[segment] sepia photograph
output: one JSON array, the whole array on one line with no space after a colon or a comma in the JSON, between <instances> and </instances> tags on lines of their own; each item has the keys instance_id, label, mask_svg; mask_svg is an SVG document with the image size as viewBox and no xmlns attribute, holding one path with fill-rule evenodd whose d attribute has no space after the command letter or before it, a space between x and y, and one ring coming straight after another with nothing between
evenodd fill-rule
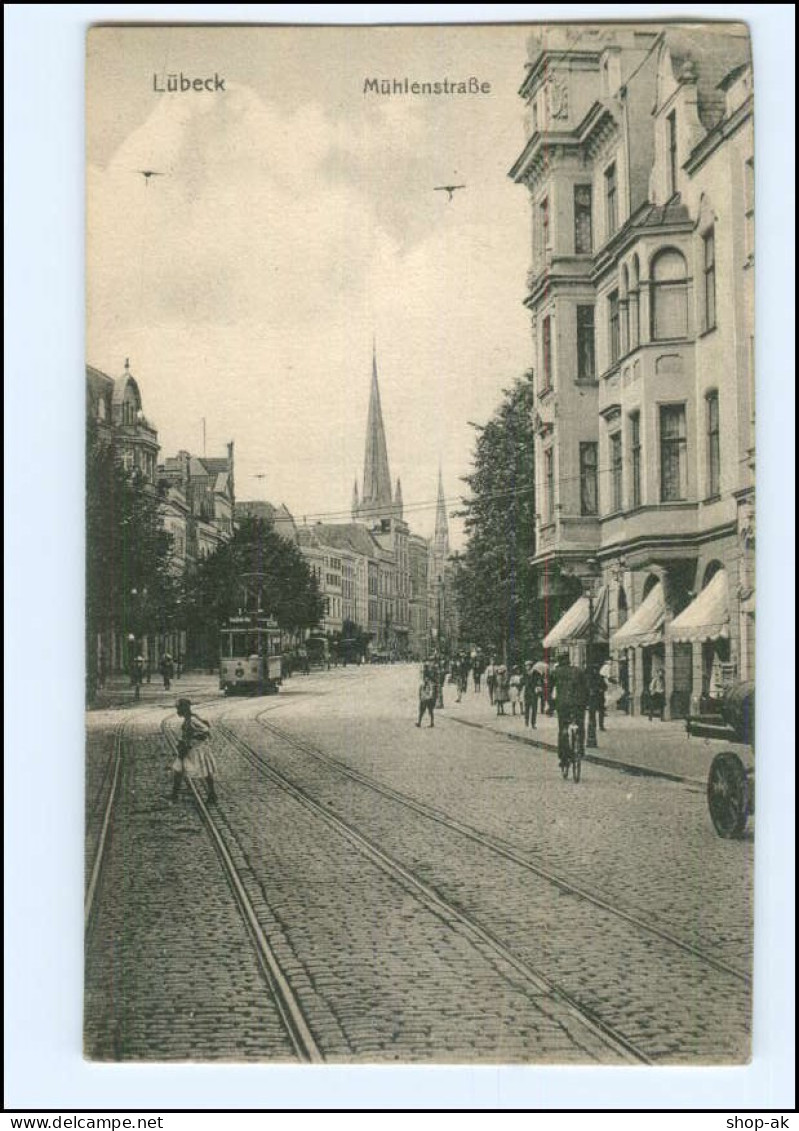
<instances>
[{"instance_id":1,"label":"sepia photograph","mask_svg":"<svg viewBox=\"0 0 799 1131\"><path fill-rule=\"evenodd\" d=\"M405 26L93 25L86 35L85 728L83 1057L92 1062L632 1066L746 1065L752 1056L755 814L755 86L749 28L738 22L599 22Z\"/></svg>"}]
</instances>

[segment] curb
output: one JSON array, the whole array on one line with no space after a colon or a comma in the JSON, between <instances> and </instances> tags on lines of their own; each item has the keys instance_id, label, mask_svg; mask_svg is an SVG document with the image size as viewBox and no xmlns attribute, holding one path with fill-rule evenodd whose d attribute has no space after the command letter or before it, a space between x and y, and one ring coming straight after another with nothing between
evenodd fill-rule
<instances>
[{"instance_id":1,"label":"curb","mask_svg":"<svg viewBox=\"0 0 799 1131\"><path fill-rule=\"evenodd\" d=\"M673 773L598 755L585 753L582 759L586 762L617 770L635 776L649 777L672 782L705 788L706 782L702 779ZM488 725L467 720L447 716L447 720L472 728L487 731L512 741L557 754L557 746L547 741L509 733Z\"/></svg>"}]
</instances>

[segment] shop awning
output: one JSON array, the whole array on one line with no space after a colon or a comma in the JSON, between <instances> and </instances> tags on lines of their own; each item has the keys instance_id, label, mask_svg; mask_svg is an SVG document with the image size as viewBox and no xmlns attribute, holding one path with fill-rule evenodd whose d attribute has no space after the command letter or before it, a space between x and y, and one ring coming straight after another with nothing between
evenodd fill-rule
<instances>
[{"instance_id":1,"label":"shop awning","mask_svg":"<svg viewBox=\"0 0 799 1131\"><path fill-rule=\"evenodd\" d=\"M665 619L665 601L662 583L657 583L637 610L612 637L610 643L612 651L618 651L629 647L644 646L659 643L663 638L663 627Z\"/></svg>"},{"instance_id":2,"label":"shop awning","mask_svg":"<svg viewBox=\"0 0 799 1131\"><path fill-rule=\"evenodd\" d=\"M590 616L590 604L588 596L582 596L568 609L543 640L543 649L549 650L565 646L572 641L587 638ZM603 585L594 603L593 616L594 628L593 639L597 642L607 642L607 635L605 631L607 590Z\"/></svg>"},{"instance_id":3,"label":"shop awning","mask_svg":"<svg viewBox=\"0 0 799 1131\"><path fill-rule=\"evenodd\" d=\"M728 582L726 572L721 568L689 606L672 621L668 629L669 638L677 642L696 642L711 641L729 636Z\"/></svg>"}]
</instances>

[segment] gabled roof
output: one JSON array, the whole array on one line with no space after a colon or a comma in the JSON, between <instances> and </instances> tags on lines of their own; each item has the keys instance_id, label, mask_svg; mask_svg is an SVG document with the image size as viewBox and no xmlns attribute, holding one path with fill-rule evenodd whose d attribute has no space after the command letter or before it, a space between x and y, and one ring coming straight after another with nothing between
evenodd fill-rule
<instances>
[{"instance_id":1,"label":"gabled roof","mask_svg":"<svg viewBox=\"0 0 799 1131\"><path fill-rule=\"evenodd\" d=\"M227 457L218 457L208 458L204 457L200 460L206 469L208 474L211 475L222 473L227 474L230 470L230 462Z\"/></svg>"},{"instance_id":2,"label":"gabled roof","mask_svg":"<svg viewBox=\"0 0 799 1131\"><path fill-rule=\"evenodd\" d=\"M368 528L359 523L339 524L327 524L317 523L312 529L321 544L341 550L348 550L369 557L375 557L379 548L377 543Z\"/></svg>"}]
</instances>

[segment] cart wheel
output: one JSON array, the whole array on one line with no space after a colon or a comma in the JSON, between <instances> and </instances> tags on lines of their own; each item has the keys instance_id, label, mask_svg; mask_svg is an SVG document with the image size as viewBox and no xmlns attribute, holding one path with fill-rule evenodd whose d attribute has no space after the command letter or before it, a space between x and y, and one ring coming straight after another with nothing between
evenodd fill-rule
<instances>
[{"instance_id":1,"label":"cart wheel","mask_svg":"<svg viewBox=\"0 0 799 1131\"><path fill-rule=\"evenodd\" d=\"M707 787L708 805L712 822L719 836L726 839L740 836L746 826L749 810L749 790L746 771L739 757L734 752L724 752L717 755L712 762L709 774Z\"/></svg>"}]
</instances>

